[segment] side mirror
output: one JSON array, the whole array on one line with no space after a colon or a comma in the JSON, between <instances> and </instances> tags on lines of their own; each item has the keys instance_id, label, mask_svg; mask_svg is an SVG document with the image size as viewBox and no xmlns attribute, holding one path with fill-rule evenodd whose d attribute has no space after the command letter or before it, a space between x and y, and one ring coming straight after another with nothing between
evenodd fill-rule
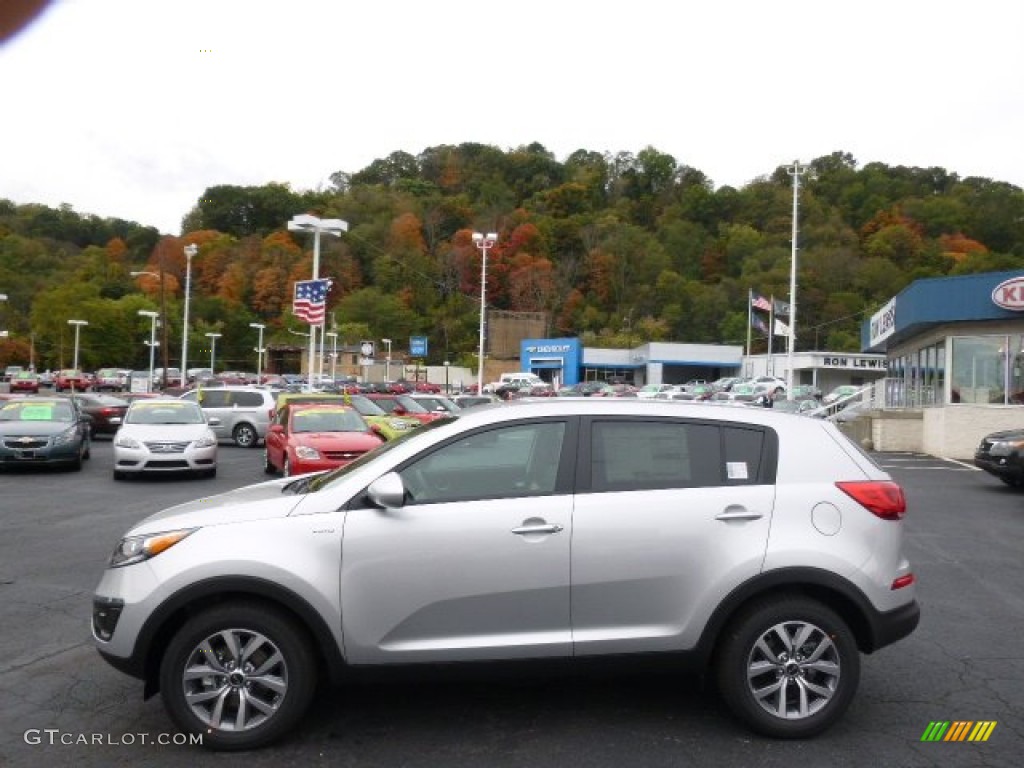
<instances>
[{"instance_id":1,"label":"side mirror","mask_svg":"<svg viewBox=\"0 0 1024 768\"><path fill-rule=\"evenodd\" d=\"M367 498L375 505L383 509L394 509L401 508L404 504L406 494L402 478L395 472L391 472L379 478L369 485L367 489Z\"/></svg>"},{"instance_id":2,"label":"side mirror","mask_svg":"<svg viewBox=\"0 0 1024 768\"><path fill-rule=\"evenodd\" d=\"M272 424L269 428L269 432L276 434L284 434L285 431L283 425L279 424Z\"/></svg>"},{"instance_id":3,"label":"side mirror","mask_svg":"<svg viewBox=\"0 0 1024 768\"><path fill-rule=\"evenodd\" d=\"M371 424L369 430L386 441L387 438L383 430L379 424Z\"/></svg>"},{"instance_id":4,"label":"side mirror","mask_svg":"<svg viewBox=\"0 0 1024 768\"><path fill-rule=\"evenodd\" d=\"M393 410L392 413L396 415L402 416L406 415L408 411L407 411L405 407L401 405L396 405Z\"/></svg>"}]
</instances>

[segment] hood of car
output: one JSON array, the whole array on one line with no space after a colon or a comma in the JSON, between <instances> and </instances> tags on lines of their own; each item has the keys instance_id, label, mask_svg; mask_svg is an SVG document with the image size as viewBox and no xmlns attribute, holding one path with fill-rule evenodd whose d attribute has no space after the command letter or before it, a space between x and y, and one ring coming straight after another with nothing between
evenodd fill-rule
<instances>
[{"instance_id":1,"label":"hood of car","mask_svg":"<svg viewBox=\"0 0 1024 768\"><path fill-rule=\"evenodd\" d=\"M368 451L380 445L382 440L373 433L345 432L311 432L307 433L292 433L289 438L289 442L295 446L307 446L322 451Z\"/></svg>"},{"instance_id":2,"label":"hood of car","mask_svg":"<svg viewBox=\"0 0 1024 768\"><path fill-rule=\"evenodd\" d=\"M0 421L0 436L19 436L23 435L34 436L46 436L58 434L73 428L74 424L70 422L39 420L24 420L8 422Z\"/></svg>"},{"instance_id":3,"label":"hood of car","mask_svg":"<svg viewBox=\"0 0 1024 768\"><path fill-rule=\"evenodd\" d=\"M127 535L133 535L194 527L231 524L274 518L285 517L304 499L304 495L293 495L283 491L295 478L283 478L236 489L223 494L196 499L158 512L142 520Z\"/></svg>"},{"instance_id":4,"label":"hood of car","mask_svg":"<svg viewBox=\"0 0 1024 768\"><path fill-rule=\"evenodd\" d=\"M206 423L199 424L122 424L119 434L129 435L137 440L144 442L157 441L192 441L202 437L211 431Z\"/></svg>"},{"instance_id":5,"label":"hood of car","mask_svg":"<svg viewBox=\"0 0 1024 768\"><path fill-rule=\"evenodd\" d=\"M1024 441L1024 429L1013 429L996 432L986 435L984 440L988 442L1011 441Z\"/></svg>"}]
</instances>

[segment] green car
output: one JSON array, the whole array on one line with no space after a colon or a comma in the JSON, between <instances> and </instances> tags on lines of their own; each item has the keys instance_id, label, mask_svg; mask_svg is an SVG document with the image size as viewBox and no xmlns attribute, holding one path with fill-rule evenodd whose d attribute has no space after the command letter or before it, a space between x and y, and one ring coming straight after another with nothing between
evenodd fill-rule
<instances>
[{"instance_id":1,"label":"green car","mask_svg":"<svg viewBox=\"0 0 1024 768\"><path fill-rule=\"evenodd\" d=\"M410 417L395 416L387 413L371 400L362 394L304 393L281 393L277 399L277 408L286 404L303 403L342 403L353 406L371 427L377 426L380 435L388 442L420 426L420 421Z\"/></svg>"}]
</instances>

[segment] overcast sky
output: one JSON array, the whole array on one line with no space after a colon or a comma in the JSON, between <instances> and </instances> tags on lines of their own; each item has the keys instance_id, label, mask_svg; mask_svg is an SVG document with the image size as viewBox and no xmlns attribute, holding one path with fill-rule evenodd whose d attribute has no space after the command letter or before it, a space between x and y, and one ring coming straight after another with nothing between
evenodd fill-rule
<instances>
[{"instance_id":1,"label":"overcast sky","mask_svg":"<svg viewBox=\"0 0 1024 768\"><path fill-rule=\"evenodd\" d=\"M397 150L416 155L429 146L477 141L505 150L539 141L561 161L577 149L636 153L649 145L708 175L716 185L740 186L796 159L807 161L842 149L860 163L942 167L963 177L981 176L1024 186L1024 3L1019 0L559 0L372 0L56 0L42 16L0 47L0 196L18 203L69 204L81 213L134 220L177 235L181 220L209 185L288 182L297 190L327 186L334 171L355 172Z\"/></svg>"}]
</instances>

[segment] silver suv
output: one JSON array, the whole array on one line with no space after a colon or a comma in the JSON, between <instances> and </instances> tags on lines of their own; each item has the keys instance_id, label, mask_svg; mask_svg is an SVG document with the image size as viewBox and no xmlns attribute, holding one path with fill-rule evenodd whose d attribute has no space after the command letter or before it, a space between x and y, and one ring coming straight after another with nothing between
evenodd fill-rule
<instances>
[{"instance_id":1,"label":"silver suv","mask_svg":"<svg viewBox=\"0 0 1024 768\"><path fill-rule=\"evenodd\" d=\"M647 400L594 398L526 401L475 408L410 432L336 471L262 483L171 508L139 523L118 543L94 596L93 630L98 651L116 668L146 680L146 694L159 690L175 724L217 750L264 746L288 732L302 716L321 677L340 682L347 667L589 657L656 652L711 668L729 710L756 732L778 737L807 737L821 732L842 716L858 686L860 658L913 632L919 618L913 573L902 553L904 494L897 484L829 422L775 412Z\"/></svg>"},{"instance_id":2,"label":"silver suv","mask_svg":"<svg viewBox=\"0 0 1024 768\"><path fill-rule=\"evenodd\" d=\"M197 402L208 417L218 419L220 423L216 425L211 424L218 439L230 439L241 447L254 448L264 439L275 410L275 399L271 391L254 387L239 385L237 386L203 387L184 393L180 398Z\"/></svg>"}]
</instances>

